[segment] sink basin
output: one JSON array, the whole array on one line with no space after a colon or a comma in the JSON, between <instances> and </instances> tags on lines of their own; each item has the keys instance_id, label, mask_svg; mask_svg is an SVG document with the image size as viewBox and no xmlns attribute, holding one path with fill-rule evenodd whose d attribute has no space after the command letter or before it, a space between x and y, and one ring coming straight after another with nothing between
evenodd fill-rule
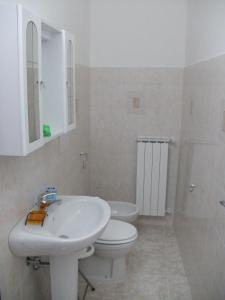
<instances>
[{"instance_id":1,"label":"sink basin","mask_svg":"<svg viewBox=\"0 0 225 300\"><path fill-rule=\"evenodd\" d=\"M103 232L110 218L111 211L107 202L97 197L75 196L59 196L60 201L49 206L47 210L48 215L46 218L42 227L38 225L25 225L26 216L11 230L9 237L9 247L13 254L17 256L49 256L50 260L52 291L52 299L56 300L71 299L76 299L76 288L74 291L74 281L77 276L77 264L79 257L79 252L96 241ZM70 281L73 288L69 285Z\"/></svg>"},{"instance_id":2,"label":"sink basin","mask_svg":"<svg viewBox=\"0 0 225 300\"><path fill-rule=\"evenodd\" d=\"M110 218L110 209L107 203L103 200L96 197L74 196L59 196L62 201L52 204L48 209L48 215L45 220L43 227L35 225L29 225L25 226L25 217L14 227L9 236L9 245L12 252L17 256L47 256L64 255L79 251L94 243L102 233Z\"/></svg>"}]
</instances>

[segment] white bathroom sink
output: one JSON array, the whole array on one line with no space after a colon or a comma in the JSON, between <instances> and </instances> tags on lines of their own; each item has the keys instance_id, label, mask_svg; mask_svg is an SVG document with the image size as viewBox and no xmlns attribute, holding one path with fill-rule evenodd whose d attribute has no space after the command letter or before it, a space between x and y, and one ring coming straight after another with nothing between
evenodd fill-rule
<instances>
[{"instance_id":1,"label":"white bathroom sink","mask_svg":"<svg viewBox=\"0 0 225 300\"><path fill-rule=\"evenodd\" d=\"M101 235L110 219L111 210L106 201L96 197L74 196L59 196L60 201L50 205L47 210L48 215L45 219L43 226L37 225L25 225L26 217L23 218L12 230L9 235L9 246L13 254L24 257L29 256L49 256L50 265L51 287L51 296L52 300L73 300L77 299L78 265L78 261L81 256L82 250L94 243Z\"/></svg>"},{"instance_id":2,"label":"white bathroom sink","mask_svg":"<svg viewBox=\"0 0 225 300\"><path fill-rule=\"evenodd\" d=\"M43 227L36 225L25 225L26 217L21 220L12 230L9 236L9 245L12 252L17 256L49 256L66 255L77 252L94 243L103 232L110 218L110 207L105 201L97 197L75 196L60 196L61 201L50 205L47 211L48 215L45 219Z\"/></svg>"}]
</instances>

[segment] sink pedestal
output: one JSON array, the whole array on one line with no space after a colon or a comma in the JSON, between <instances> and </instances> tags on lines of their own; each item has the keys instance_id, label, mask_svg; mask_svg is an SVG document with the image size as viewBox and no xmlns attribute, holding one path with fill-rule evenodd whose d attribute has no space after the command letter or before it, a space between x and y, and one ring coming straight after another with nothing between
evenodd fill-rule
<instances>
[{"instance_id":1,"label":"sink pedestal","mask_svg":"<svg viewBox=\"0 0 225 300\"><path fill-rule=\"evenodd\" d=\"M78 268L78 255L74 254L64 256L60 256L50 257L50 265L51 285L51 294L52 300L76 300L77 298Z\"/></svg>"}]
</instances>

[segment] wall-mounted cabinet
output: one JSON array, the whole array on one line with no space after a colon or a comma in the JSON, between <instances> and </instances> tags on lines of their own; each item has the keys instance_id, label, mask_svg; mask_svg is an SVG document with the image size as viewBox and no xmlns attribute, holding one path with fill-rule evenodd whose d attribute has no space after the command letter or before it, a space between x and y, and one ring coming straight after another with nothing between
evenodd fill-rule
<instances>
[{"instance_id":1,"label":"wall-mounted cabinet","mask_svg":"<svg viewBox=\"0 0 225 300\"><path fill-rule=\"evenodd\" d=\"M23 156L39 148L52 139L66 132L71 129L75 128L75 89L74 74L75 70L74 51L74 40L73 36L62 30L57 29L43 21L38 17L31 13L20 5L0 4L0 16L1 24L0 29L1 45L0 70L0 155L17 156ZM51 137L43 137L43 125L45 124L49 126L51 133Z\"/></svg>"}]
</instances>

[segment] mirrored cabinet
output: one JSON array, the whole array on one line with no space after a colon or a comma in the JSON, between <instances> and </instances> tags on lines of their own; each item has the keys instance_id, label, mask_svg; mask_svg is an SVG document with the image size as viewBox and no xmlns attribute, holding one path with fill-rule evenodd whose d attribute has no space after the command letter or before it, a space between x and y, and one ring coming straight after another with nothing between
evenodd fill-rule
<instances>
[{"instance_id":1,"label":"mirrored cabinet","mask_svg":"<svg viewBox=\"0 0 225 300\"><path fill-rule=\"evenodd\" d=\"M1 22L0 31L1 41L0 74L0 155L17 156L24 156L41 147L46 143L70 130L75 128L76 121L75 106L75 60L74 56L75 50L74 39L73 35L50 25L20 5L8 4L0 4L0 16Z\"/></svg>"}]
</instances>

